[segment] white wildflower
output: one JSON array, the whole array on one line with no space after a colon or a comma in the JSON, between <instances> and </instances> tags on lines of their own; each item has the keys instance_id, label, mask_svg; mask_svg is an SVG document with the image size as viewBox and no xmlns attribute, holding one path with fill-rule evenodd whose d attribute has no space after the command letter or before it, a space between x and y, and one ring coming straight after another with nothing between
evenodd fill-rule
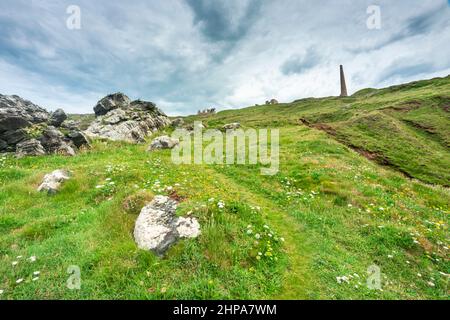
<instances>
[{"instance_id":1,"label":"white wildflower","mask_svg":"<svg viewBox=\"0 0 450 320\"><path fill-rule=\"evenodd\" d=\"M16 280L17 285L18 284L22 283L24 279L23 278L19 278L21 279Z\"/></svg>"}]
</instances>

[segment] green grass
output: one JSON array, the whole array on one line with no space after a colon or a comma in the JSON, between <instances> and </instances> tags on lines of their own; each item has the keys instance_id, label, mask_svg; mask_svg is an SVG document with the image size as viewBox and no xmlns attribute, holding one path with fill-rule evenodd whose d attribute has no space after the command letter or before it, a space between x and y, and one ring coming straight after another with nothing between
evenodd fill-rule
<instances>
[{"instance_id":1,"label":"green grass","mask_svg":"<svg viewBox=\"0 0 450 320\"><path fill-rule=\"evenodd\" d=\"M366 90L346 99L329 98L300 100L294 103L221 112L214 116L186 118L188 122L201 119L212 129L237 120L245 127L280 127L280 172L273 176L260 176L261 165L173 165L169 151L145 152L147 146L95 141L92 148L72 158L53 156L17 160L9 156L0 161L0 290L5 290L0 299L363 299L448 299L449 247L448 227L450 195L448 183L448 113L443 106L449 101L441 98L449 92L449 77L380 90ZM200 222L203 231L200 238L180 241L162 258L136 248L132 234L135 220L141 208L157 194L166 194L165 186L172 186L181 201L177 215L187 215L190 211ZM36 189L45 174L59 168L69 169L74 175L54 197L38 193ZM381 268L383 290L370 290L366 285L368 267L375 264ZM67 289L67 267L77 265L81 270L81 291ZM355 149L377 155L389 159L389 166L382 166L360 155ZM422 100L410 110L397 110L405 101ZM350 283L338 283L336 277L351 275ZM33 271L40 271L39 280L32 281ZM222 211L216 204L221 199L226 205ZM263 240L256 242L255 233L263 234ZM300 118L309 121L309 127L298 122ZM30 256L37 256L35 263L25 260ZM419 179L409 179L404 173ZM415 143L421 148L410 148Z\"/></svg>"},{"instance_id":2,"label":"green grass","mask_svg":"<svg viewBox=\"0 0 450 320\"><path fill-rule=\"evenodd\" d=\"M344 99L335 97L316 99L303 99L290 103L275 105L250 107L245 109L224 111L216 115L187 117L186 121L202 120L212 128L233 122L239 122L245 127L281 127L305 124L325 131L333 138L347 145L382 164L391 166L409 176L431 184L450 185L450 129L450 76L420 81L384 89L366 89L356 93L352 96Z\"/></svg>"}]
</instances>

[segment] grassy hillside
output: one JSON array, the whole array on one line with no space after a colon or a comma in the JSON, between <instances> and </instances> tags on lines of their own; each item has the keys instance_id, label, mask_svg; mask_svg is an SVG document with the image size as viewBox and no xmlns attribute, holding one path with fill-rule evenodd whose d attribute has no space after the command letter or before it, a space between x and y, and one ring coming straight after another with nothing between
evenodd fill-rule
<instances>
[{"instance_id":1,"label":"grassy hillside","mask_svg":"<svg viewBox=\"0 0 450 320\"><path fill-rule=\"evenodd\" d=\"M146 152L146 146L96 141L91 148L72 158L55 156L17 160L9 156L0 161L0 281L1 299L186 299L259 299L264 298L297 299L449 299L449 216L450 190L442 185L448 185L449 151L448 100L450 77L381 90L365 90L345 99L330 98L301 100L295 103L227 111L208 117L189 117L187 121L203 119L211 128L239 120L245 127L280 127L280 172L274 176L261 176L259 165L173 165L169 151ZM156 194L168 194L180 200L179 215L190 214L198 218L203 227L200 238L178 242L163 259L137 248L131 234L140 208ZM60 168L70 169L73 175L58 195L51 197L35 192L45 173ZM66 289L67 269L71 264L81 267L82 286L80 291ZM375 264L381 268L382 290L370 290L366 285L368 267ZM391 166L386 168L368 159L372 157ZM436 185L410 179L400 171ZM32 281L34 271L40 271L39 279ZM225 209L218 208L219 200L225 203ZM35 263L26 259L36 256Z\"/></svg>"},{"instance_id":2,"label":"grassy hillside","mask_svg":"<svg viewBox=\"0 0 450 320\"><path fill-rule=\"evenodd\" d=\"M240 122L244 127L265 126L271 127L305 125L325 131L335 139L358 151L365 156L382 164L391 166L411 177L416 178L428 183L449 186L450 182L450 107L450 76L443 78L420 81L379 90L373 89L365 89L345 99L335 97L316 99L305 99L285 104L251 107L246 109L225 111L213 116L205 116L200 119L213 127L232 122ZM200 117L194 116L187 119L191 121Z\"/></svg>"}]
</instances>

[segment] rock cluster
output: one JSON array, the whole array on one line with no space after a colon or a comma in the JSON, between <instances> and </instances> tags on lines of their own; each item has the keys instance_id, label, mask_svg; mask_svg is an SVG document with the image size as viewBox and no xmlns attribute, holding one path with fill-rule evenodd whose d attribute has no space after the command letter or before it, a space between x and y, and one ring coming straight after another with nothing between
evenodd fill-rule
<instances>
[{"instance_id":1,"label":"rock cluster","mask_svg":"<svg viewBox=\"0 0 450 320\"><path fill-rule=\"evenodd\" d=\"M52 113L47 112L46 110L32 103L17 96L6 96L0 94L0 152L16 152L17 157L32 156L37 156L56 153L71 156L75 154L75 150L83 145L88 144L87 138L81 144L79 136L81 133L77 128L65 129L66 134L62 134L61 128L64 128L64 124L67 116L61 108ZM72 137L76 137L76 143L72 141Z\"/></svg>"},{"instance_id":2,"label":"rock cluster","mask_svg":"<svg viewBox=\"0 0 450 320\"><path fill-rule=\"evenodd\" d=\"M147 135L162 128L171 124L170 119L159 109L151 102L139 101L132 101L125 95L121 93L117 93L108 96L99 101L94 108L96 119L85 132L88 137L95 138L101 138L116 141L124 141L134 143L144 142Z\"/></svg>"},{"instance_id":3,"label":"rock cluster","mask_svg":"<svg viewBox=\"0 0 450 320\"><path fill-rule=\"evenodd\" d=\"M200 226L198 222L195 218L190 218L176 217L175 213L177 206L177 202L165 196L156 196L154 200L148 205L143 208L136 222L134 232L134 237L137 244L140 249L149 250L154 252L159 255L163 254L177 241L181 238L197 238L200 234Z\"/></svg>"}]
</instances>

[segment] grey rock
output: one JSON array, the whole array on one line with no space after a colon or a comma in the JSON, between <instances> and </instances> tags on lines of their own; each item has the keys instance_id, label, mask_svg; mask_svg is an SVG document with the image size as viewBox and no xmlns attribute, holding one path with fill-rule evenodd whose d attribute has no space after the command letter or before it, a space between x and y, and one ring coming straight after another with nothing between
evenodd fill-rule
<instances>
[{"instance_id":1,"label":"grey rock","mask_svg":"<svg viewBox=\"0 0 450 320\"><path fill-rule=\"evenodd\" d=\"M0 131L6 131L25 127L29 125L28 123L39 123L48 122L49 114L46 110L34 104L15 95L12 96L0 95Z\"/></svg>"},{"instance_id":2,"label":"grey rock","mask_svg":"<svg viewBox=\"0 0 450 320\"><path fill-rule=\"evenodd\" d=\"M26 140L28 136L25 130L23 129L19 129L17 130L13 130L7 131L2 133L2 139L7 142L7 143L10 147L14 149L16 145L22 141Z\"/></svg>"},{"instance_id":3,"label":"grey rock","mask_svg":"<svg viewBox=\"0 0 450 320\"><path fill-rule=\"evenodd\" d=\"M25 130L27 128L34 124L45 123L48 119L49 115L47 111L40 107L32 103L17 96L8 96L0 94L0 139L6 142L7 146L0 149L3 151L15 151L18 143L28 140L28 135Z\"/></svg>"},{"instance_id":4,"label":"grey rock","mask_svg":"<svg viewBox=\"0 0 450 320\"><path fill-rule=\"evenodd\" d=\"M3 117L0 113L0 131L10 131L25 128L31 125L31 123L25 119L18 116L12 115L3 115Z\"/></svg>"},{"instance_id":5,"label":"grey rock","mask_svg":"<svg viewBox=\"0 0 450 320\"><path fill-rule=\"evenodd\" d=\"M65 142L63 142L55 151L54 149L54 153L57 154L65 156L75 156L76 154L75 150L69 144Z\"/></svg>"},{"instance_id":6,"label":"grey rock","mask_svg":"<svg viewBox=\"0 0 450 320\"><path fill-rule=\"evenodd\" d=\"M58 192L63 182L70 179L70 172L66 170L57 170L47 175L45 175L45 176L42 183L38 188L38 192L42 192L44 191L50 194L54 194Z\"/></svg>"},{"instance_id":7,"label":"grey rock","mask_svg":"<svg viewBox=\"0 0 450 320\"><path fill-rule=\"evenodd\" d=\"M163 255L179 238L197 238L200 234L200 226L198 222L195 218L179 218L174 215L177 207L177 202L165 196L156 196L154 200L148 205L143 208L136 222L134 232L134 237L137 244L140 249L152 251L159 255Z\"/></svg>"},{"instance_id":8,"label":"grey rock","mask_svg":"<svg viewBox=\"0 0 450 320\"><path fill-rule=\"evenodd\" d=\"M221 129L226 130L236 130L240 128L241 127L240 123L229 123L231 124L227 124Z\"/></svg>"},{"instance_id":9,"label":"grey rock","mask_svg":"<svg viewBox=\"0 0 450 320\"><path fill-rule=\"evenodd\" d=\"M71 145L65 140L65 136L57 129L54 127L50 126L44 130L41 137L39 139L42 145L49 154L59 154L69 156L74 156L75 152Z\"/></svg>"},{"instance_id":10,"label":"grey rock","mask_svg":"<svg viewBox=\"0 0 450 320\"><path fill-rule=\"evenodd\" d=\"M77 148L79 148L83 146L89 147L90 145L90 143L88 137L83 133L79 131L71 131L68 135L68 137L73 143Z\"/></svg>"},{"instance_id":11,"label":"grey rock","mask_svg":"<svg viewBox=\"0 0 450 320\"><path fill-rule=\"evenodd\" d=\"M32 139L25 141L18 144L16 148L16 156L17 158L21 158L27 156L41 156L46 154L46 153L43 147L39 141L35 139Z\"/></svg>"},{"instance_id":12,"label":"grey rock","mask_svg":"<svg viewBox=\"0 0 450 320\"><path fill-rule=\"evenodd\" d=\"M6 141L0 139L0 152L5 151L7 149L8 145Z\"/></svg>"},{"instance_id":13,"label":"grey rock","mask_svg":"<svg viewBox=\"0 0 450 320\"><path fill-rule=\"evenodd\" d=\"M61 128L62 128L74 131L79 130L80 130L81 121L70 120L66 120L61 124Z\"/></svg>"},{"instance_id":14,"label":"grey rock","mask_svg":"<svg viewBox=\"0 0 450 320\"><path fill-rule=\"evenodd\" d=\"M63 122L67 119L67 116L63 109L57 109L56 111L52 113L49 120L49 124L56 127L60 127Z\"/></svg>"},{"instance_id":15,"label":"grey rock","mask_svg":"<svg viewBox=\"0 0 450 320\"><path fill-rule=\"evenodd\" d=\"M178 139L174 139L168 136L160 136L162 137L155 138L152 142L147 151L151 151L165 149L172 149L176 146L179 145L180 141Z\"/></svg>"},{"instance_id":16,"label":"grey rock","mask_svg":"<svg viewBox=\"0 0 450 320\"><path fill-rule=\"evenodd\" d=\"M42 135L39 139L44 148L52 153L59 148L59 147L64 139L64 135L57 129L55 127L49 126L43 131Z\"/></svg>"},{"instance_id":17,"label":"grey rock","mask_svg":"<svg viewBox=\"0 0 450 320\"><path fill-rule=\"evenodd\" d=\"M178 128L183 126L184 124L184 120L181 118L176 118L178 119L174 119L172 122L172 126L175 128Z\"/></svg>"},{"instance_id":18,"label":"grey rock","mask_svg":"<svg viewBox=\"0 0 450 320\"><path fill-rule=\"evenodd\" d=\"M100 100L94 108L95 115L98 116L106 115L109 112L115 109L122 108L126 108L130 105L131 101L127 96L121 93L117 93L109 95L108 96Z\"/></svg>"}]
</instances>

